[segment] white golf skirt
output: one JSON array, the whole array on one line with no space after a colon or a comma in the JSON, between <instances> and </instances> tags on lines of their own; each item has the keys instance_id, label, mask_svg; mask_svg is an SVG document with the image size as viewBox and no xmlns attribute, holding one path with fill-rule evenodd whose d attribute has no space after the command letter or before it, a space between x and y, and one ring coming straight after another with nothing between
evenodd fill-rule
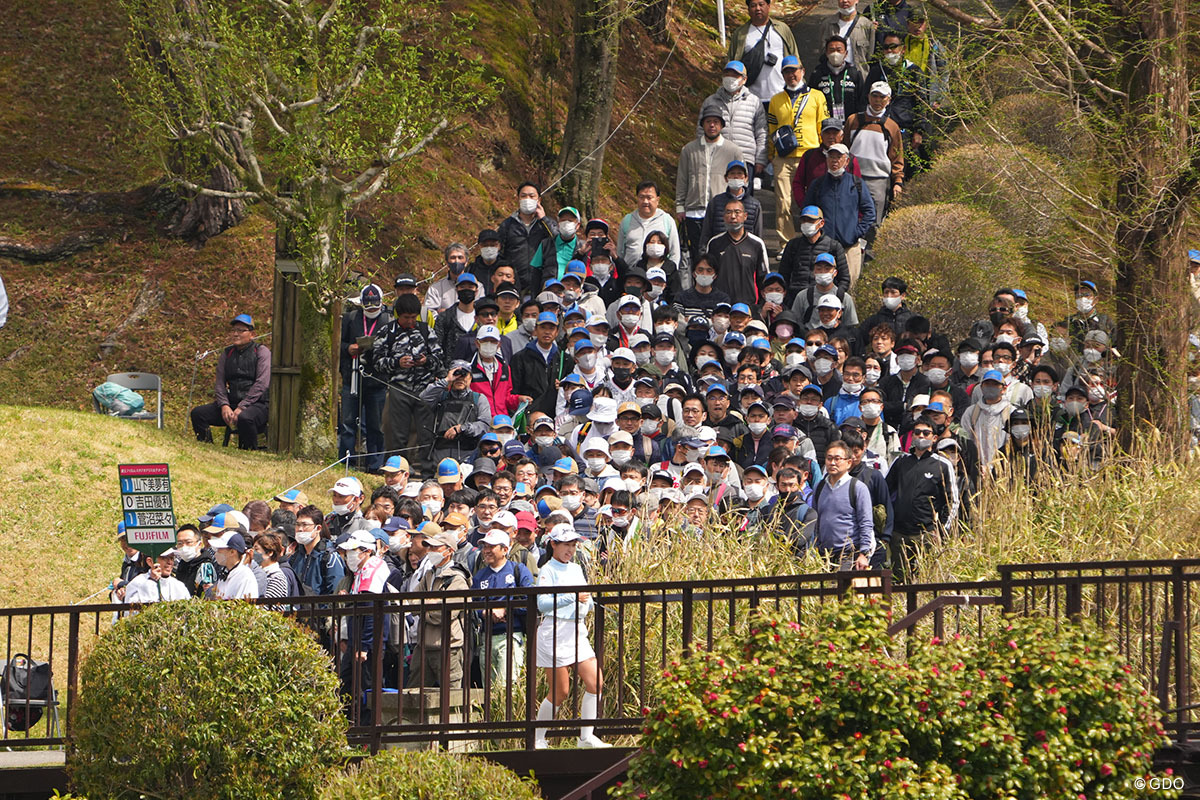
<instances>
[{"instance_id":1,"label":"white golf skirt","mask_svg":"<svg viewBox=\"0 0 1200 800\"><path fill-rule=\"evenodd\" d=\"M536 666L544 668L570 666L595 657L595 653L588 640L588 633L584 620L562 619L554 617L543 617L536 631Z\"/></svg>"}]
</instances>

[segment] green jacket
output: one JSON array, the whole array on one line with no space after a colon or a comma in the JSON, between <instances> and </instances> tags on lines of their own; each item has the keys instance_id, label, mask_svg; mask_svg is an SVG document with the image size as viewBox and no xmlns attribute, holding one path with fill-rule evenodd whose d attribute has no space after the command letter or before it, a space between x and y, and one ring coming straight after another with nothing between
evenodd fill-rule
<instances>
[{"instance_id":1,"label":"green jacket","mask_svg":"<svg viewBox=\"0 0 1200 800\"><path fill-rule=\"evenodd\" d=\"M730 36L727 60L741 60L744 53L746 39L751 25L749 21L734 30ZM799 57L799 53L795 39L790 28L785 24L771 18L771 24L776 33L783 39L785 50L785 55L794 55Z\"/></svg>"}]
</instances>

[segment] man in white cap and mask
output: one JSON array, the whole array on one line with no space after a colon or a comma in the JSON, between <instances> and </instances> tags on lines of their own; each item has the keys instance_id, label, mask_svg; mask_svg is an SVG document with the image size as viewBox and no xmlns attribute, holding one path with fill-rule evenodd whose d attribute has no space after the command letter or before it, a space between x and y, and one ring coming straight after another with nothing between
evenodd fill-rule
<instances>
[{"instance_id":1,"label":"man in white cap and mask","mask_svg":"<svg viewBox=\"0 0 1200 800\"><path fill-rule=\"evenodd\" d=\"M479 654L482 667L488 670L491 687L507 689L516 685L521 675L525 657L526 621L526 602L521 598L502 595L489 598L491 605L483 614L483 633L488 646L486 651ZM501 512L496 518L493 527L480 541L483 564L473 576L472 589L506 589L534 586L533 576L525 565L507 560L512 541L508 529L515 530L517 522L511 512Z\"/></svg>"}]
</instances>

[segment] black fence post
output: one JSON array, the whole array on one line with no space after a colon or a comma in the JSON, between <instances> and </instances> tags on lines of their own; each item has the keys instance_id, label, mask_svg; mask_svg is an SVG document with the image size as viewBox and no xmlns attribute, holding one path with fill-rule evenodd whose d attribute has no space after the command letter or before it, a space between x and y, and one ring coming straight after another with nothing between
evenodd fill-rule
<instances>
[{"instance_id":1,"label":"black fence post","mask_svg":"<svg viewBox=\"0 0 1200 800\"><path fill-rule=\"evenodd\" d=\"M690 655L693 632L693 590L691 586L687 586L683 590L682 605L682 653L684 657Z\"/></svg>"},{"instance_id":2,"label":"black fence post","mask_svg":"<svg viewBox=\"0 0 1200 800\"><path fill-rule=\"evenodd\" d=\"M1010 565L999 565L998 569L1001 581L1001 605L1002 609L1005 614L1012 614L1014 609L1013 587L1012 585L1013 575L1012 570Z\"/></svg>"}]
</instances>

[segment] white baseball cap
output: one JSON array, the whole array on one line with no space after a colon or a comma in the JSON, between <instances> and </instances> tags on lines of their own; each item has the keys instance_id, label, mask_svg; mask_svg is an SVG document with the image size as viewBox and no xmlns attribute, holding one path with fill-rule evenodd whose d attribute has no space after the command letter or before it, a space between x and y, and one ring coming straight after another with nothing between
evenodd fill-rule
<instances>
[{"instance_id":1,"label":"white baseball cap","mask_svg":"<svg viewBox=\"0 0 1200 800\"><path fill-rule=\"evenodd\" d=\"M378 540L371 534L363 530L356 530L351 534L347 540L338 545L338 548L346 551L358 549L365 549L374 550Z\"/></svg>"},{"instance_id":2,"label":"white baseball cap","mask_svg":"<svg viewBox=\"0 0 1200 800\"><path fill-rule=\"evenodd\" d=\"M610 355L610 360L620 359L624 359L636 364L636 357L633 351L627 347L619 347Z\"/></svg>"},{"instance_id":3,"label":"white baseball cap","mask_svg":"<svg viewBox=\"0 0 1200 800\"><path fill-rule=\"evenodd\" d=\"M355 477L349 475L338 480L329 491L330 494L337 494L345 496L362 496L364 492L360 481Z\"/></svg>"},{"instance_id":4,"label":"white baseball cap","mask_svg":"<svg viewBox=\"0 0 1200 800\"><path fill-rule=\"evenodd\" d=\"M486 339L500 341L501 335L499 329L493 325L484 325L479 328L476 333L476 339L479 340Z\"/></svg>"},{"instance_id":5,"label":"white baseball cap","mask_svg":"<svg viewBox=\"0 0 1200 800\"><path fill-rule=\"evenodd\" d=\"M516 517L512 512L505 510L496 514L493 518L492 522L493 528L497 526L507 528L516 528L518 524Z\"/></svg>"},{"instance_id":6,"label":"white baseball cap","mask_svg":"<svg viewBox=\"0 0 1200 800\"><path fill-rule=\"evenodd\" d=\"M493 528L481 540L482 544L491 545L501 545L507 548L511 546L511 540L508 534L501 530Z\"/></svg>"},{"instance_id":7,"label":"white baseball cap","mask_svg":"<svg viewBox=\"0 0 1200 800\"><path fill-rule=\"evenodd\" d=\"M586 454L591 451L602 451L605 455L609 455L609 448L606 440L599 437L591 437L586 439L580 452L586 459Z\"/></svg>"},{"instance_id":8,"label":"white baseball cap","mask_svg":"<svg viewBox=\"0 0 1200 800\"><path fill-rule=\"evenodd\" d=\"M817 309L826 308L842 310L844 307L843 302L833 293L828 293L821 297L816 304Z\"/></svg>"},{"instance_id":9,"label":"white baseball cap","mask_svg":"<svg viewBox=\"0 0 1200 800\"><path fill-rule=\"evenodd\" d=\"M889 84L885 81L876 81L870 86L869 91L870 94L879 94L890 97L892 94L892 90Z\"/></svg>"},{"instance_id":10,"label":"white baseball cap","mask_svg":"<svg viewBox=\"0 0 1200 800\"><path fill-rule=\"evenodd\" d=\"M583 539L571 524L562 523L554 526L548 535L551 541L563 543Z\"/></svg>"}]
</instances>

